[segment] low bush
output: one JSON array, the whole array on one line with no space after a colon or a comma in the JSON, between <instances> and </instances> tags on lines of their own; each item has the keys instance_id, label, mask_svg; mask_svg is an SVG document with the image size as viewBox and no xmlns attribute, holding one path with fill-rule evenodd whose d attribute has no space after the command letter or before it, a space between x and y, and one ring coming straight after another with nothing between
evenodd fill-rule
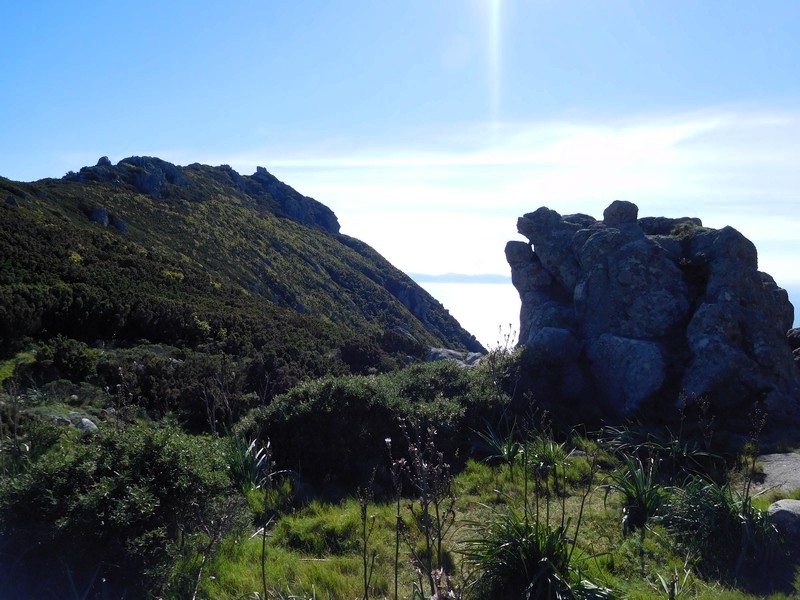
<instances>
[{"instance_id":1,"label":"low bush","mask_svg":"<svg viewBox=\"0 0 800 600\"><path fill-rule=\"evenodd\" d=\"M778 536L766 513L755 508L749 495L735 489L730 483L720 484L701 477L696 477L680 488L673 489L666 507L664 521L666 526L688 553L696 557L699 569L707 575L716 577L721 575L739 577L747 565L775 557L778 546Z\"/></svg>"},{"instance_id":2,"label":"low bush","mask_svg":"<svg viewBox=\"0 0 800 600\"><path fill-rule=\"evenodd\" d=\"M386 464L385 438L396 440L404 439L398 422L403 418L422 430L432 425L438 432L442 451L451 456L465 458L477 436L474 432L496 418L507 402L507 397L499 398L487 393L486 380L480 373L465 369L450 361L415 365L403 370L376 376L354 376L328 377L301 385L278 397L270 405L253 410L237 427L237 431L249 439L258 437L271 440L275 449L275 459L279 468L294 470L314 484L353 491L357 485L368 482L374 469L379 469L378 486L387 486L388 480L380 475Z\"/></svg>"},{"instance_id":3,"label":"low bush","mask_svg":"<svg viewBox=\"0 0 800 600\"><path fill-rule=\"evenodd\" d=\"M101 581L116 594L140 595L144 589L159 590L169 584L170 566L181 548L191 547L193 538L238 518L239 508L225 499L231 489L224 447L220 440L190 436L171 426L156 428L134 424L123 429L109 428L75 437L63 436L21 475L0 480L0 524L5 541L10 547L18 585L31 597L63 596L68 584L64 577Z\"/></svg>"}]
</instances>

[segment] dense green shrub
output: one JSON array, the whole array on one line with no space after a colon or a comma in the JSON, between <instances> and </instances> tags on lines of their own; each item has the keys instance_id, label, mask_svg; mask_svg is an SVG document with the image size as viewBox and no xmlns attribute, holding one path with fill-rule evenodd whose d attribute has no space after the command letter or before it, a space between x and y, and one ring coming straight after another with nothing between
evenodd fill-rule
<instances>
[{"instance_id":1,"label":"dense green shrub","mask_svg":"<svg viewBox=\"0 0 800 600\"><path fill-rule=\"evenodd\" d=\"M180 547L199 531L206 531L215 519L219 520L220 507L231 487L228 476L225 448L220 440L186 435L174 427L159 428L132 425L123 429L110 428L83 435L73 440L63 437L18 477L0 480L0 522L5 540L13 549L16 583L36 597L50 592L62 597L66 569L79 578L91 579L92 573L118 593L124 590L139 596L143 589L156 590L166 584L170 565ZM227 509L227 518L235 517L233 509Z\"/></svg>"},{"instance_id":2,"label":"dense green shrub","mask_svg":"<svg viewBox=\"0 0 800 600\"><path fill-rule=\"evenodd\" d=\"M108 402L113 406L130 404L144 411L151 419L159 419L169 414L176 416L187 431L219 434L228 428L258 401L255 391L248 391L247 378L250 360L217 353L199 352L162 345L144 345L140 347L106 353L97 365L97 384L108 391Z\"/></svg>"},{"instance_id":3,"label":"dense green shrub","mask_svg":"<svg viewBox=\"0 0 800 600\"><path fill-rule=\"evenodd\" d=\"M40 346L36 354L34 363L27 365L20 365L18 376L37 383L44 383L58 379L66 379L74 383L79 383L95 375L99 352L95 349L91 348L85 343L59 334Z\"/></svg>"},{"instance_id":4,"label":"dense green shrub","mask_svg":"<svg viewBox=\"0 0 800 600\"><path fill-rule=\"evenodd\" d=\"M386 372L398 367L399 365L393 361L389 357L375 341L364 338L354 338L349 340L342 346L340 351L342 361L349 366L351 372L355 374L365 374Z\"/></svg>"},{"instance_id":5,"label":"dense green shrub","mask_svg":"<svg viewBox=\"0 0 800 600\"><path fill-rule=\"evenodd\" d=\"M241 422L238 429L249 439L258 436L272 440L277 464L281 469L293 469L316 485L344 486L354 489L356 485L367 482L374 468L382 469L387 462L385 439L403 440L398 423L399 419L406 419L419 428L435 427L439 433L441 449L449 456L464 458L477 437L476 431L481 430L501 412L508 397L499 398L491 390L483 372L463 368L450 360L434 363L413 365L403 370L376 376L327 377L301 385L278 397L270 405L256 409Z\"/></svg>"},{"instance_id":6,"label":"dense green shrub","mask_svg":"<svg viewBox=\"0 0 800 600\"><path fill-rule=\"evenodd\" d=\"M4 477L14 477L26 471L28 467L58 442L62 432L60 428L48 422L35 418L27 409L34 405L37 401L29 389L26 394L21 391L13 378L3 383L0 393L0 481Z\"/></svg>"}]
</instances>

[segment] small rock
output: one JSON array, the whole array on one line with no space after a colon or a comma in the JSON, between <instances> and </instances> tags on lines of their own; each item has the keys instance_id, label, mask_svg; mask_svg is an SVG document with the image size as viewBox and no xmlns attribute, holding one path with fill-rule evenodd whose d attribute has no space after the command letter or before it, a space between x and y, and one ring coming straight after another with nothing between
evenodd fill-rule
<instances>
[{"instance_id":1,"label":"small rock","mask_svg":"<svg viewBox=\"0 0 800 600\"><path fill-rule=\"evenodd\" d=\"M109 215L109 224L115 228L122 233L127 233L128 229L127 223L122 219L114 215Z\"/></svg>"},{"instance_id":2,"label":"small rock","mask_svg":"<svg viewBox=\"0 0 800 600\"><path fill-rule=\"evenodd\" d=\"M792 328L787 333L787 339L792 350L796 350L800 349L800 328Z\"/></svg>"},{"instance_id":3,"label":"small rock","mask_svg":"<svg viewBox=\"0 0 800 600\"><path fill-rule=\"evenodd\" d=\"M763 454L758 456L758 462L763 467L764 479L762 489L779 489L787 493L791 493L800 487L800 454L793 452L786 453L777 453Z\"/></svg>"},{"instance_id":4,"label":"small rock","mask_svg":"<svg viewBox=\"0 0 800 600\"><path fill-rule=\"evenodd\" d=\"M611 226L629 223L637 223L638 217L638 207L634 204L630 202L621 200L616 200L605 210L603 215L605 224Z\"/></svg>"},{"instance_id":5,"label":"small rock","mask_svg":"<svg viewBox=\"0 0 800 600\"><path fill-rule=\"evenodd\" d=\"M417 343L418 341L414 335L407 329L398 325L397 325L393 327L392 326L391 331L413 342Z\"/></svg>"},{"instance_id":6,"label":"small rock","mask_svg":"<svg viewBox=\"0 0 800 600\"><path fill-rule=\"evenodd\" d=\"M98 429L97 425L89 419L85 417L83 417L76 423L76 427L81 430L88 431L93 431Z\"/></svg>"},{"instance_id":7,"label":"small rock","mask_svg":"<svg viewBox=\"0 0 800 600\"><path fill-rule=\"evenodd\" d=\"M683 217L679 218L653 217L643 217L638 220L638 224L647 235L659 235L668 236L677 225L688 222L693 224L698 227L702 227L702 221L698 218Z\"/></svg>"}]
</instances>

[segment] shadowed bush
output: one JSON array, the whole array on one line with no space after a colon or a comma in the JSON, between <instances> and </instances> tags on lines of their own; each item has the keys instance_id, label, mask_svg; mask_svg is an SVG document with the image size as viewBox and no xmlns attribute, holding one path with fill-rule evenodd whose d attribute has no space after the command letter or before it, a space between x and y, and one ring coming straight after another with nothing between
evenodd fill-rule
<instances>
[{"instance_id":1,"label":"shadowed bush","mask_svg":"<svg viewBox=\"0 0 800 600\"><path fill-rule=\"evenodd\" d=\"M549 525L536 518L529 518L509 507L502 511L495 511L486 520L472 523L475 536L464 541L460 551L467 564L475 573L472 589L473 597L488 600L500 600L508 598L547 599L609 599L613 597L609 591L579 578L571 562L573 542L568 536L564 526Z\"/></svg>"},{"instance_id":2,"label":"shadowed bush","mask_svg":"<svg viewBox=\"0 0 800 600\"><path fill-rule=\"evenodd\" d=\"M476 437L474 431L495 418L504 407L508 398L499 398L489 390L487 379L477 372L462 368L450 360L413 366L401 371L375 376L350 376L325 378L299 386L279 397L269 406L254 409L236 429L248 439L259 437L272 440L276 451L275 460L280 467L294 470L316 485L354 489L367 481L376 467L380 470L385 466L385 439L402 440L399 419L406 419L420 427L434 426L439 433L442 449L448 456L461 455L464 459Z\"/></svg>"},{"instance_id":3,"label":"shadowed bush","mask_svg":"<svg viewBox=\"0 0 800 600\"><path fill-rule=\"evenodd\" d=\"M638 530L643 530L649 520L658 514L663 502L665 494L663 489L657 484L654 476L655 468L654 462L650 462L645 466L640 459L626 456L622 468L611 475L612 483L604 486L607 492L614 490L622 494L623 515L622 520L623 532L627 534Z\"/></svg>"},{"instance_id":4,"label":"shadowed bush","mask_svg":"<svg viewBox=\"0 0 800 600\"><path fill-rule=\"evenodd\" d=\"M135 425L122 429L103 429L93 434L86 434L73 441L63 437L21 476L0 480L0 523L5 541L18 559L14 566L17 581L30 598L51 594L65 598L67 568L78 580L89 581L92 573L115 593L141 594L143 589L160 590L169 582L171 565L181 550L191 546L194 535L219 525L221 519L235 520L238 509L232 505L220 509L231 489L224 446L221 440L187 435L172 427L156 428Z\"/></svg>"}]
</instances>

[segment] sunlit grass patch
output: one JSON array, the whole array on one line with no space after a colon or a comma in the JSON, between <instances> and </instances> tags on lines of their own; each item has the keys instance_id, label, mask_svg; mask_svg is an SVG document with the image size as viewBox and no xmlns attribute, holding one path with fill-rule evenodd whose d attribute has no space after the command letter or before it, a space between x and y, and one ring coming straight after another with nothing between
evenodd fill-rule
<instances>
[{"instance_id":1,"label":"sunlit grass patch","mask_svg":"<svg viewBox=\"0 0 800 600\"><path fill-rule=\"evenodd\" d=\"M23 363L32 363L35 359L35 354L30 351L24 351L16 354L15 356L0 362L0 384L12 376L18 364Z\"/></svg>"},{"instance_id":2,"label":"sunlit grass patch","mask_svg":"<svg viewBox=\"0 0 800 600\"><path fill-rule=\"evenodd\" d=\"M288 594L320 598L357 598L363 596L362 575L360 559L356 552L337 555L318 556L280 546L274 539L269 541L266 556L266 577L268 593L278 596ZM235 540L228 540L206 572L200 589L204 596L222 600L242 598L257 592L262 594L261 563L261 539L257 537ZM376 597L385 597L393 584L389 564L384 555L371 581L371 593ZM404 584L408 586L409 573Z\"/></svg>"}]
</instances>

